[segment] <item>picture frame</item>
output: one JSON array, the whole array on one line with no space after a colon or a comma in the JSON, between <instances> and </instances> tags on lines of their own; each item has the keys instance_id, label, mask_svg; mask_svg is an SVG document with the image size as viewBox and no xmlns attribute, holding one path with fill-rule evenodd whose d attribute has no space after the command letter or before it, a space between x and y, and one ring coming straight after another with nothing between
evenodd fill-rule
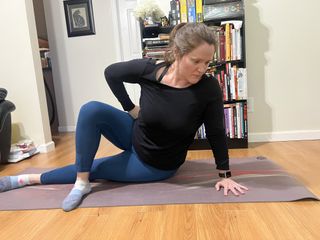
<instances>
[{"instance_id":1,"label":"picture frame","mask_svg":"<svg viewBox=\"0 0 320 240\"><path fill-rule=\"evenodd\" d=\"M95 34L95 30L93 12L92 4L91 0L68 0L64 1L64 7L66 22L67 27L68 37L74 37L88 35L93 35Z\"/></svg>"}]
</instances>

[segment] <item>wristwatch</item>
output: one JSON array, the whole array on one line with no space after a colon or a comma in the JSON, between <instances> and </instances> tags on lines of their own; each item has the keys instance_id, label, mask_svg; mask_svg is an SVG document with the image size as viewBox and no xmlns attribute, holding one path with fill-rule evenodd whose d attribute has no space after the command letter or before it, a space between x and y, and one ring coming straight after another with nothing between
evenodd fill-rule
<instances>
[{"instance_id":1,"label":"wristwatch","mask_svg":"<svg viewBox=\"0 0 320 240\"><path fill-rule=\"evenodd\" d=\"M219 172L219 177L222 178L229 178L233 175L231 175L231 171L224 171L226 172L221 172L223 173Z\"/></svg>"}]
</instances>

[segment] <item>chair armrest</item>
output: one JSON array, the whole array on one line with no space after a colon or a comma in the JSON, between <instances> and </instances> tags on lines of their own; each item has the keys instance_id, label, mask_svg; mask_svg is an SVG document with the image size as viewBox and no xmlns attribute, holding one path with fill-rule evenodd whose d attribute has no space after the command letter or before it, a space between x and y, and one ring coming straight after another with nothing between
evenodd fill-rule
<instances>
[{"instance_id":1,"label":"chair armrest","mask_svg":"<svg viewBox=\"0 0 320 240\"><path fill-rule=\"evenodd\" d=\"M7 94L7 90L3 88L0 88L0 104L3 100L4 102L5 97L6 99Z\"/></svg>"},{"instance_id":2,"label":"chair armrest","mask_svg":"<svg viewBox=\"0 0 320 240\"><path fill-rule=\"evenodd\" d=\"M7 100L4 100L0 102L0 132L1 132L7 116L9 113L15 110L15 105L11 102Z\"/></svg>"}]
</instances>

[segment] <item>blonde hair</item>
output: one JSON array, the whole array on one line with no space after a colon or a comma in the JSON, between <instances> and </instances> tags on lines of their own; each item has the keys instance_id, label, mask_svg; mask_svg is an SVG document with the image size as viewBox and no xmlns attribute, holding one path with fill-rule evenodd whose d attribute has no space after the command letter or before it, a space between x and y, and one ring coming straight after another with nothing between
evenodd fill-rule
<instances>
[{"instance_id":1,"label":"blonde hair","mask_svg":"<svg viewBox=\"0 0 320 240\"><path fill-rule=\"evenodd\" d=\"M181 23L176 25L171 32L170 37L169 49L166 53L164 59L167 64L172 64L176 60L176 56L181 57L187 53L191 52L193 50L201 44L205 43L216 46L215 37L214 32L209 27L202 23Z\"/></svg>"}]
</instances>

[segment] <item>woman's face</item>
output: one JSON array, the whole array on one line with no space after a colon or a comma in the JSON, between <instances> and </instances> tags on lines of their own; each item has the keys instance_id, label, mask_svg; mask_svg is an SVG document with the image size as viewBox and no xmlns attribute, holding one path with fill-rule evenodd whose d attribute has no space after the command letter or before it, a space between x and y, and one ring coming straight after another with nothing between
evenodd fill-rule
<instances>
[{"instance_id":1,"label":"woman's face","mask_svg":"<svg viewBox=\"0 0 320 240\"><path fill-rule=\"evenodd\" d=\"M179 72L180 77L184 79L189 83L191 84L195 84L201 79L202 75L206 72L208 65L213 58L213 57L215 50L214 45L210 45L207 43L203 43L190 52L184 55L180 58L177 61Z\"/></svg>"}]
</instances>

